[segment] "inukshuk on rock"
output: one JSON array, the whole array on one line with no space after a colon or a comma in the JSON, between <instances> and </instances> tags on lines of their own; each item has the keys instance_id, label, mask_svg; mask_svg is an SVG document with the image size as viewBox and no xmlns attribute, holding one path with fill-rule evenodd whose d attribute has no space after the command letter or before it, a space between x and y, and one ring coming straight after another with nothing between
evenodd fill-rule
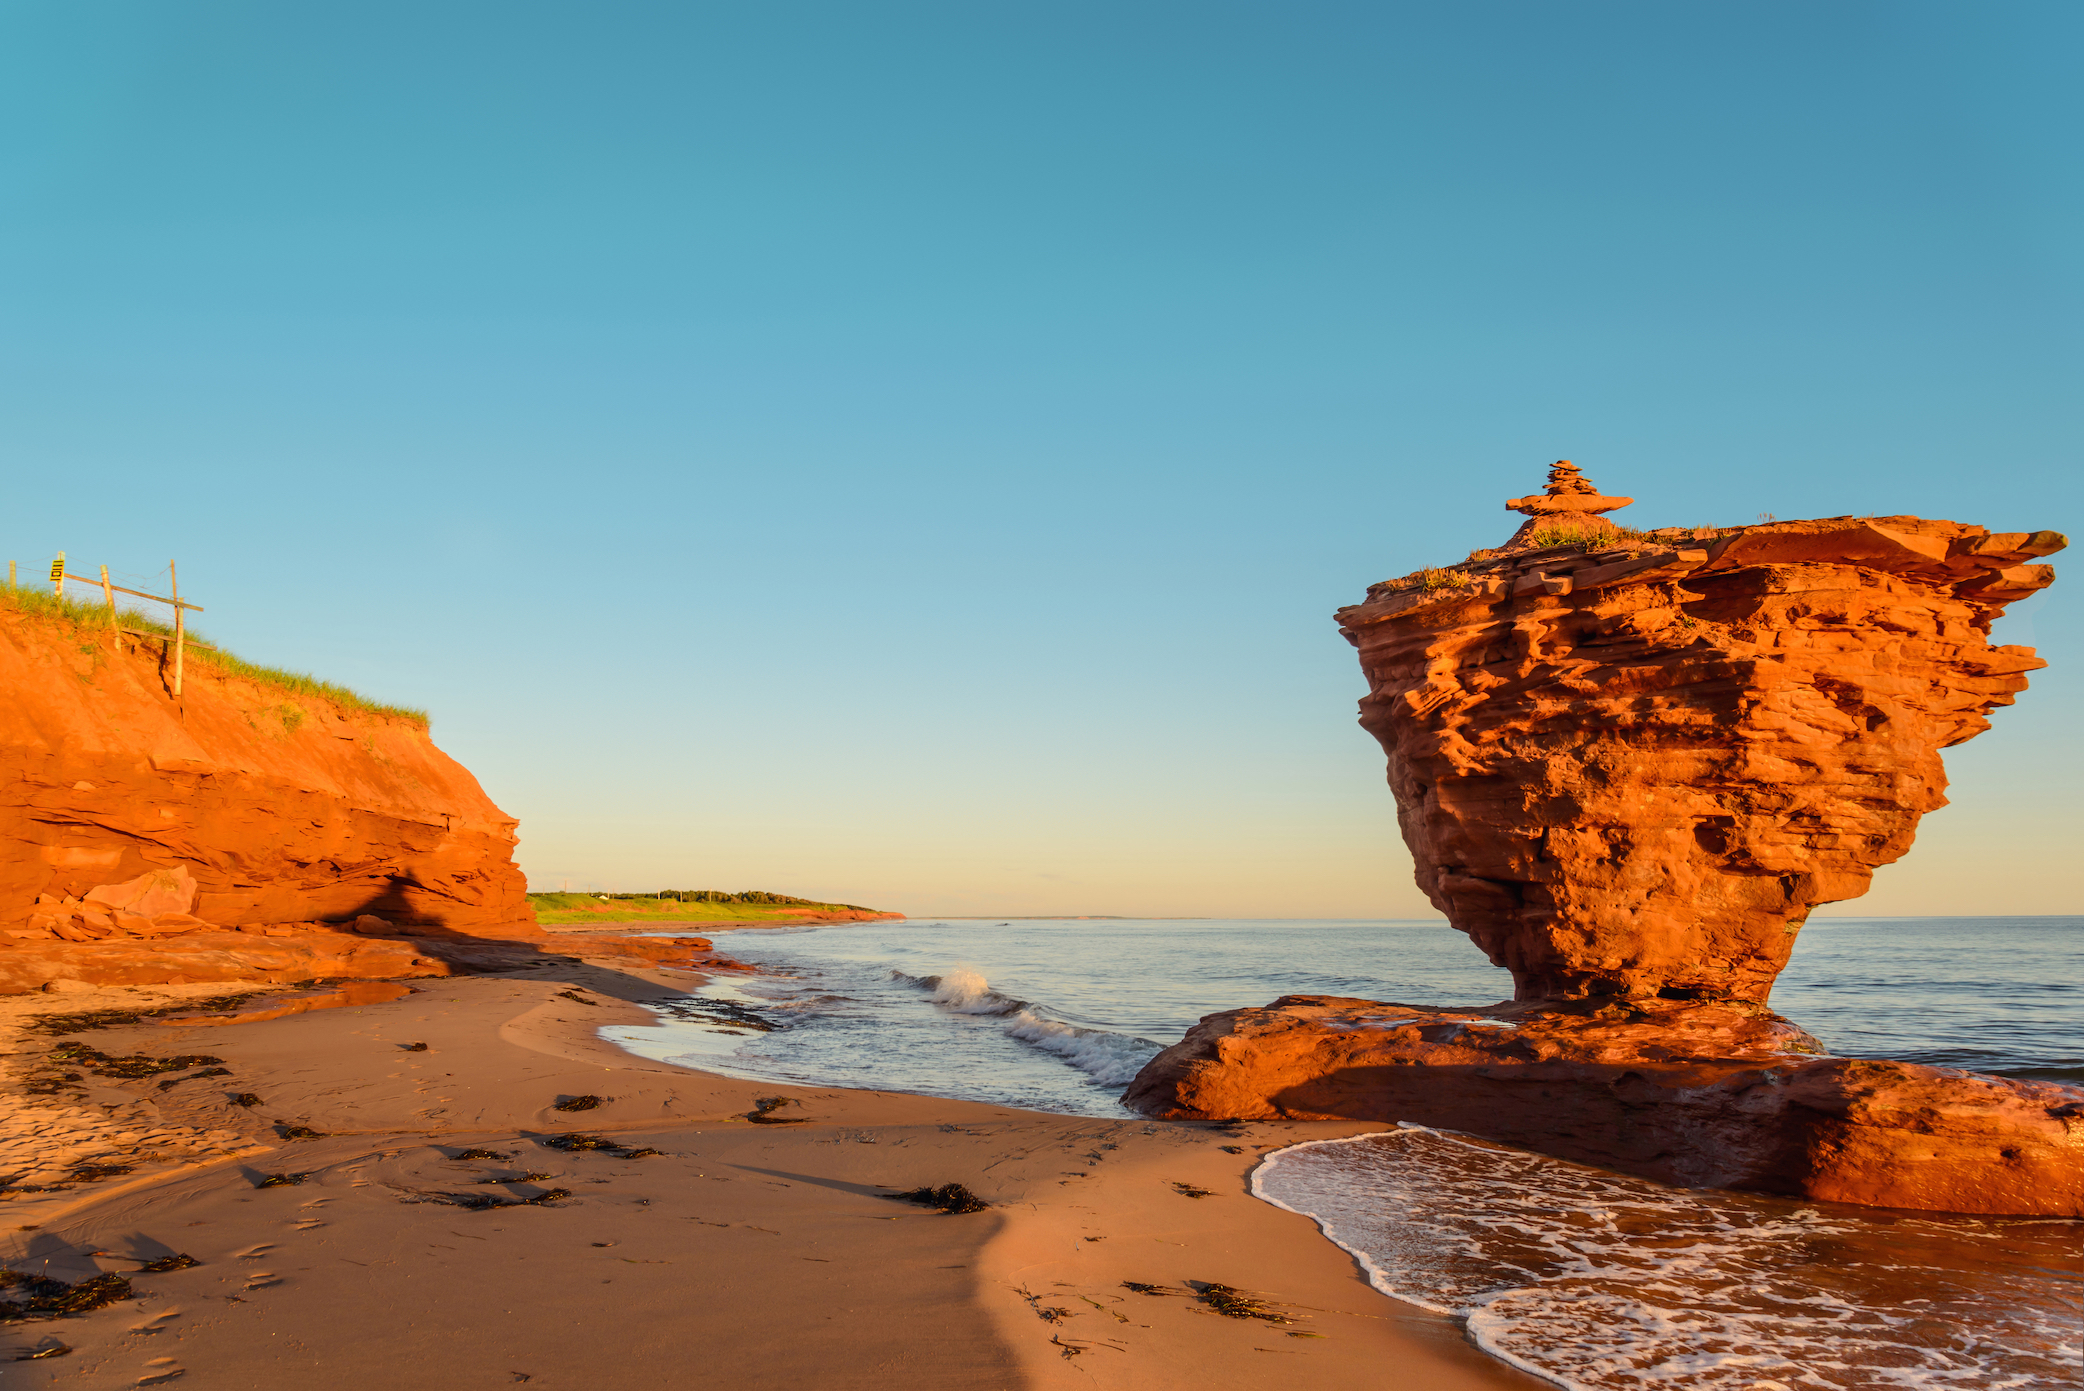
<instances>
[{"instance_id":1,"label":"inukshuk on rock","mask_svg":"<svg viewBox=\"0 0 2084 1391\"><path fill-rule=\"evenodd\" d=\"M1564 461L1543 493L1506 503L1529 519L1501 549L1383 583L1337 616L1370 681L1361 723L1380 740L1420 888L1515 981L1515 1004L1465 1012L1308 996L1211 1017L1143 1071L1125 1099L1154 1115L1342 1117L1445 1125L1672 1181L1961 1211L2084 1213L2084 1089L1834 1057L1764 1004L1812 908L1865 893L1873 871L1908 852L1920 817L1945 804L1941 750L1976 736L2043 663L2028 649L1990 644L1990 625L2009 603L2049 585L2064 537L1900 516L1773 522L1742 528L1624 532L1606 518L1632 499L1607 497Z\"/></svg>"}]
</instances>

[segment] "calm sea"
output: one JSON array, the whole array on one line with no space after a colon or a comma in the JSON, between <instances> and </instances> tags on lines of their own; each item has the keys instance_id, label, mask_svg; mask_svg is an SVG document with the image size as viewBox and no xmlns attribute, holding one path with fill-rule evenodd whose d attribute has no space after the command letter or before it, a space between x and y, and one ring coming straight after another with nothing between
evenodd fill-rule
<instances>
[{"instance_id":1,"label":"calm sea","mask_svg":"<svg viewBox=\"0 0 2084 1391\"><path fill-rule=\"evenodd\" d=\"M1389 1293L1458 1317L1486 1350L1562 1385L1600 1391L1641 1388L2074 1388L2080 1360L2078 1224L1933 1217L1669 1188L1435 1131L1410 1129L1383 1136L1293 1147L1268 1159L1253 1176L1259 1196L1314 1217ZM716 934L719 948L766 974L709 987L651 1028L607 1031L632 1052L751 1079L912 1091L1089 1115L1125 1115L1114 1098L1143 1062L1205 1014L1305 992L1449 1006L1482 1006L1510 996L1510 979L1441 921L1007 920L933 920ZM1771 1002L1835 1051L2076 1083L2084 1080L2084 918L1813 919Z\"/></svg>"}]
</instances>

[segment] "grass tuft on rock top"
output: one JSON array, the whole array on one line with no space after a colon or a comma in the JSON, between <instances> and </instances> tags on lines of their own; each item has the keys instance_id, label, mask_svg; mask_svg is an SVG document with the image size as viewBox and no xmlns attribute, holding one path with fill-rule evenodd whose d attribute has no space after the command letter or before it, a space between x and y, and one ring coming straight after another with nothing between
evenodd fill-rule
<instances>
[{"instance_id":1,"label":"grass tuft on rock top","mask_svg":"<svg viewBox=\"0 0 2084 1391\"><path fill-rule=\"evenodd\" d=\"M224 674L297 695L323 700L349 711L405 721L426 730L431 724L426 710L373 701L348 688L309 675L252 663L218 647L190 627L185 634L186 662L210 666ZM0 607L66 627L85 638L106 639L110 629L110 609L93 582L74 576L67 581L94 597L59 596L42 587L0 587ZM138 609L119 605L115 616L122 628L172 639L172 623Z\"/></svg>"}]
</instances>

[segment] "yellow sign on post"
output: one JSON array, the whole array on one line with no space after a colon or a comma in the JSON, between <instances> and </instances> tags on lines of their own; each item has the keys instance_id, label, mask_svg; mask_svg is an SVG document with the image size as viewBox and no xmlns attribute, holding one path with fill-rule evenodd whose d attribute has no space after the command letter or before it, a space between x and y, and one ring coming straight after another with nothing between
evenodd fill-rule
<instances>
[{"instance_id":1,"label":"yellow sign on post","mask_svg":"<svg viewBox=\"0 0 2084 1391\"><path fill-rule=\"evenodd\" d=\"M61 551L53 562L50 571L50 579L53 583L56 594L62 599L64 581L66 577L65 565L66 561L65 553Z\"/></svg>"}]
</instances>

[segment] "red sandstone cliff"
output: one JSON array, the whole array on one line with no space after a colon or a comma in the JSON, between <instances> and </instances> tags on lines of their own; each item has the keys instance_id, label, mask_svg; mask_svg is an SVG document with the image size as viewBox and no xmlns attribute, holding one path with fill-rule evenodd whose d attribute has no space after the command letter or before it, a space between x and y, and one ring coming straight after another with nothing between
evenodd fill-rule
<instances>
[{"instance_id":1,"label":"red sandstone cliff","mask_svg":"<svg viewBox=\"0 0 2084 1391\"><path fill-rule=\"evenodd\" d=\"M1371 683L1361 721L1385 747L1402 830L1428 898L1514 977L1521 1000L1594 994L1765 1000L1811 907L1864 894L1873 869L1907 853L1921 815L1945 804L1941 751L1988 729L1988 711L2011 702L2041 662L2030 649L1990 645L1990 624L2007 604L2050 583L2052 568L2026 563L2065 544L2055 532L2011 533L1912 517L1846 518L1761 525L1688 545L1640 541L1505 552L1456 567L1433 587L1392 590L1337 615Z\"/></svg>"},{"instance_id":2,"label":"red sandstone cliff","mask_svg":"<svg viewBox=\"0 0 2084 1391\"><path fill-rule=\"evenodd\" d=\"M180 701L169 695L156 646L116 652L107 634L0 606L0 770L0 991L29 988L53 975L128 980L164 978L184 954L199 962L190 979L240 979L239 951L285 957L259 973L350 974L343 957L386 951L405 972L416 958L409 942L355 944L348 931L378 939L433 935L517 937L538 933L513 856L516 822L499 811L468 772L436 748L423 726L254 682L191 658Z\"/></svg>"},{"instance_id":3,"label":"red sandstone cliff","mask_svg":"<svg viewBox=\"0 0 2084 1391\"><path fill-rule=\"evenodd\" d=\"M1513 977L1519 1005L1474 1013L1302 996L1210 1017L1143 1068L1123 1100L1163 1118L1345 1118L1443 1125L1672 1182L1742 1187L1910 1208L2084 1216L2084 1088L1833 1057L1763 1005L1812 907L1865 893L1874 869L1907 853L1921 815L1945 804L1941 750L1976 736L2043 663L2028 649L1990 644L1991 624L2006 605L2051 583L2052 568L2030 562L2065 547L2065 537L1901 516L1830 518L1733 529L1624 534L1602 516L1625 505L1559 462L1546 493L1506 504L1531 518L1503 548L1371 587L1367 602L1337 613L1370 681L1361 721L1381 743L1418 882L1438 909Z\"/></svg>"}]
</instances>

